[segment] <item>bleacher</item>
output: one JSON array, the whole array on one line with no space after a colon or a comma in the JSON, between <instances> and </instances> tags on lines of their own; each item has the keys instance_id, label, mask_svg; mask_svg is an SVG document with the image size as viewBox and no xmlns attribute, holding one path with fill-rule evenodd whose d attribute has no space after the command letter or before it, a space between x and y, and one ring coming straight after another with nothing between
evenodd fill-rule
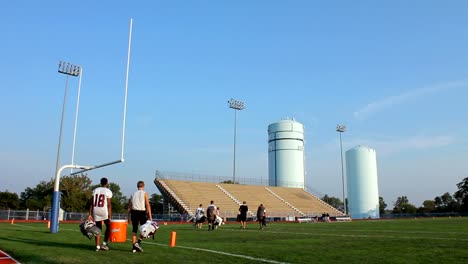
<instances>
[{"instance_id":1,"label":"bleacher","mask_svg":"<svg viewBox=\"0 0 468 264\"><path fill-rule=\"evenodd\" d=\"M313 195L300 188L290 188L269 186L265 188L267 188L281 197L292 204L304 214L302 215L313 216L318 216L324 213L327 213L334 216L340 216L344 214L330 205Z\"/></svg>"},{"instance_id":2,"label":"bleacher","mask_svg":"<svg viewBox=\"0 0 468 264\"><path fill-rule=\"evenodd\" d=\"M160 191L180 213L192 215L201 203L205 209L211 200L220 208L220 212L223 217L233 218L237 215L240 204L245 200L249 208L248 217L255 218L257 208L261 203L265 206L269 217L290 218L310 216L319 216L326 212L331 216L342 216L342 213L324 202L315 196L299 188L295 188L264 186L233 184L226 184L180 180L156 178L154 182Z\"/></svg>"}]
</instances>

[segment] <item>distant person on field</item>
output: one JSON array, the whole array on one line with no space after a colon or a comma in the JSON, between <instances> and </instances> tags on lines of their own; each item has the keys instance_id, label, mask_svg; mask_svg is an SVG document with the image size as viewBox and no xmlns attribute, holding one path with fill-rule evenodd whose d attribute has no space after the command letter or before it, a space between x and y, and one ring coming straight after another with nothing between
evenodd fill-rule
<instances>
[{"instance_id":1,"label":"distant person on field","mask_svg":"<svg viewBox=\"0 0 468 264\"><path fill-rule=\"evenodd\" d=\"M220 207L217 207L217 212L215 220L213 224L214 224L216 230L219 226L220 226L224 224L224 220L220 215Z\"/></svg>"},{"instance_id":2,"label":"distant person on field","mask_svg":"<svg viewBox=\"0 0 468 264\"><path fill-rule=\"evenodd\" d=\"M260 204L257 210L257 221L259 222L260 228L260 229L264 229L265 226L266 228L266 210L263 204Z\"/></svg>"},{"instance_id":3,"label":"distant person on field","mask_svg":"<svg viewBox=\"0 0 468 264\"><path fill-rule=\"evenodd\" d=\"M205 221L204 209L202 204L201 203L197 209L196 208L195 219L195 226L199 229L201 229L204 221Z\"/></svg>"},{"instance_id":4,"label":"distant person on field","mask_svg":"<svg viewBox=\"0 0 468 264\"><path fill-rule=\"evenodd\" d=\"M93 190L92 195L91 202L88 219L93 220L98 228L102 230L102 222L104 222L106 226L106 230L104 236L104 242L100 246L100 236L95 236L96 251L102 250L106 251L109 250L107 243L110 236L111 229L110 228L110 220L112 215L111 204L112 192L108 189L109 183L107 178L102 178L100 181L101 186Z\"/></svg>"},{"instance_id":5,"label":"distant person on field","mask_svg":"<svg viewBox=\"0 0 468 264\"><path fill-rule=\"evenodd\" d=\"M140 235L137 242L136 236L138 229L139 225L145 224L148 219L152 222L152 216L148 193L143 190L145 185L143 181L138 181L137 186L138 190L132 195L129 201L128 209L128 213L129 213L131 217L132 227L132 238L133 250L140 252L144 252L140 244L143 238L140 233Z\"/></svg>"},{"instance_id":6,"label":"distant person on field","mask_svg":"<svg viewBox=\"0 0 468 264\"><path fill-rule=\"evenodd\" d=\"M208 226L208 230L213 230L215 229L214 224L215 218L216 220L217 212L217 208L215 204L214 206L214 201L212 200L211 199L210 204L207 208L207 214Z\"/></svg>"},{"instance_id":7,"label":"distant person on field","mask_svg":"<svg viewBox=\"0 0 468 264\"><path fill-rule=\"evenodd\" d=\"M246 203L246 201L244 201L242 205L240 205L239 209L240 215L240 219L241 227L242 229L246 229L246 221L248 209L248 207Z\"/></svg>"}]
</instances>

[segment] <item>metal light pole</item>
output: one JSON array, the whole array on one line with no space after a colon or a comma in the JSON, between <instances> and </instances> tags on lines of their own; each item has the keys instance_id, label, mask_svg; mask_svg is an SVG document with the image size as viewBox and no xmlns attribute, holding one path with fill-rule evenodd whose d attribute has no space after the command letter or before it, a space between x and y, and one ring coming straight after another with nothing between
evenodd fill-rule
<instances>
[{"instance_id":1,"label":"metal light pole","mask_svg":"<svg viewBox=\"0 0 468 264\"><path fill-rule=\"evenodd\" d=\"M234 99L231 98L228 102L230 108L234 109L234 147L233 166L233 184L235 183L236 165L236 132L237 114L237 110L241 110L245 108L245 103L242 101Z\"/></svg>"},{"instance_id":2,"label":"metal light pole","mask_svg":"<svg viewBox=\"0 0 468 264\"><path fill-rule=\"evenodd\" d=\"M60 155L62 136L64 116L65 114L67 94L68 92L68 82L69 76L75 77L79 76L81 72L81 66L71 64L66 62L60 61L59 64L58 72L67 75L66 80L65 90L62 111L60 129L58 146L56 164L56 175L60 169L59 167L60 161ZM60 194L58 186L54 186L54 189L52 202L51 223L52 228L56 233L58 230L58 218L60 202Z\"/></svg>"},{"instance_id":3,"label":"metal light pole","mask_svg":"<svg viewBox=\"0 0 468 264\"><path fill-rule=\"evenodd\" d=\"M344 208L344 212L346 216L347 213L345 196L344 177L343 157L342 142L342 138L341 134L346 131L346 126L344 125L337 125L336 130L338 133L339 131L340 141L340 145L341 163L341 168L342 184L343 202Z\"/></svg>"}]
</instances>

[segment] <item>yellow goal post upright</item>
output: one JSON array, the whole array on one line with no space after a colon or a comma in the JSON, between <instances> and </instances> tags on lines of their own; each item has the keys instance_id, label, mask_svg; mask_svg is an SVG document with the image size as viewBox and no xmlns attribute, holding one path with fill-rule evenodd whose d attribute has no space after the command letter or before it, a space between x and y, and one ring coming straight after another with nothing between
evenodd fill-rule
<instances>
[{"instance_id":1,"label":"yellow goal post upright","mask_svg":"<svg viewBox=\"0 0 468 264\"><path fill-rule=\"evenodd\" d=\"M125 131L126 125L127 99L128 85L128 81L130 61L131 44L132 36L133 20L131 17L130 23L127 58L126 72L125 87L124 96L123 119L122 131L121 150L120 159L102 164L98 165L93 165L89 166L73 164L73 159L72 164L66 165L61 166L60 168L57 166L55 177L53 197L52 198L52 205L51 218L50 233L58 233L59 229L59 219L60 197L59 185L60 183L60 176L63 170L68 168L73 169L79 169L79 171L73 173L70 175L75 175L87 171L92 170L119 163L124 162Z\"/></svg>"}]
</instances>

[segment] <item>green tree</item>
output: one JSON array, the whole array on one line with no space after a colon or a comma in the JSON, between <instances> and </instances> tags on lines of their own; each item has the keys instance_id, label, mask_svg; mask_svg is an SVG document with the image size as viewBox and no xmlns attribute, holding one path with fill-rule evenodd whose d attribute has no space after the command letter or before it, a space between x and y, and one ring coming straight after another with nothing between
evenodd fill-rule
<instances>
[{"instance_id":1,"label":"green tree","mask_svg":"<svg viewBox=\"0 0 468 264\"><path fill-rule=\"evenodd\" d=\"M435 204L436 210L440 210L440 207L441 209L443 203L441 197L437 196L434 198L434 202Z\"/></svg>"},{"instance_id":2,"label":"green tree","mask_svg":"<svg viewBox=\"0 0 468 264\"><path fill-rule=\"evenodd\" d=\"M4 192L0 192L0 209L18 209L19 205L19 198L17 194L16 193L12 193L7 190Z\"/></svg>"},{"instance_id":3,"label":"green tree","mask_svg":"<svg viewBox=\"0 0 468 264\"><path fill-rule=\"evenodd\" d=\"M88 202L91 196L91 186L92 180L85 174L82 174L74 176L63 176L60 181L61 201L61 206L65 211L72 212L84 212L88 211L89 207L89 203Z\"/></svg>"},{"instance_id":4,"label":"green tree","mask_svg":"<svg viewBox=\"0 0 468 264\"><path fill-rule=\"evenodd\" d=\"M384 215L385 214L385 210L387 206L387 205L384 200L383 197L379 197L379 213L380 215Z\"/></svg>"},{"instance_id":5,"label":"green tree","mask_svg":"<svg viewBox=\"0 0 468 264\"><path fill-rule=\"evenodd\" d=\"M152 194L149 200L151 208L152 213L154 214L159 213L163 213L163 204L162 195L160 195L155 193L153 194Z\"/></svg>"},{"instance_id":6,"label":"green tree","mask_svg":"<svg viewBox=\"0 0 468 264\"><path fill-rule=\"evenodd\" d=\"M423 206L419 209L421 209L420 212L425 213L430 213L435 211L436 209L436 205L435 201L431 200L426 200L423 202Z\"/></svg>"},{"instance_id":7,"label":"green tree","mask_svg":"<svg viewBox=\"0 0 468 264\"><path fill-rule=\"evenodd\" d=\"M239 182L234 182L231 180L226 180L219 183L224 184L239 184Z\"/></svg>"},{"instance_id":8,"label":"green tree","mask_svg":"<svg viewBox=\"0 0 468 264\"><path fill-rule=\"evenodd\" d=\"M461 182L457 184L458 189L459 190L455 192L454 196L458 201L460 205L460 211L464 212L468 212L468 176L461 181Z\"/></svg>"},{"instance_id":9,"label":"green tree","mask_svg":"<svg viewBox=\"0 0 468 264\"><path fill-rule=\"evenodd\" d=\"M49 182L42 181L34 188L27 187L24 192L20 193L20 208L24 209L37 210L47 211L47 209L51 207L51 203L53 191L53 182L52 178Z\"/></svg>"},{"instance_id":10,"label":"green tree","mask_svg":"<svg viewBox=\"0 0 468 264\"><path fill-rule=\"evenodd\" d=\"M440 212L449 212L458 211L460 206L458 200L454 199L450 193L447 192L443 194L443 195L435 197L434 202L436 209L435 211Z\"/></svg>"},{"instance_id":11,"label":"green tree","mask_svg":"<svg viewBox=\"0 0 468 264\"><path fill-rule=\"evenodd\" d=\"M408 198L405 196L400 196L402 197L398 197L396 202L394 204L394 208L392 212L392 213L396 214L401 213L416 213L417 209L414 205L410 204Z\"/></svg>"},{"instance_id":12,"label":"green tree","mask_svg":"<svg viewBox=\"0 0 468 264\"><path fill-rule=\"evenodd\" d=\"M320 199L323 201L333 207L339 210L344 211L343 208L343 203L340 199L335 197L331 197L326 194Z\"/></svg>"}]
</instances>

